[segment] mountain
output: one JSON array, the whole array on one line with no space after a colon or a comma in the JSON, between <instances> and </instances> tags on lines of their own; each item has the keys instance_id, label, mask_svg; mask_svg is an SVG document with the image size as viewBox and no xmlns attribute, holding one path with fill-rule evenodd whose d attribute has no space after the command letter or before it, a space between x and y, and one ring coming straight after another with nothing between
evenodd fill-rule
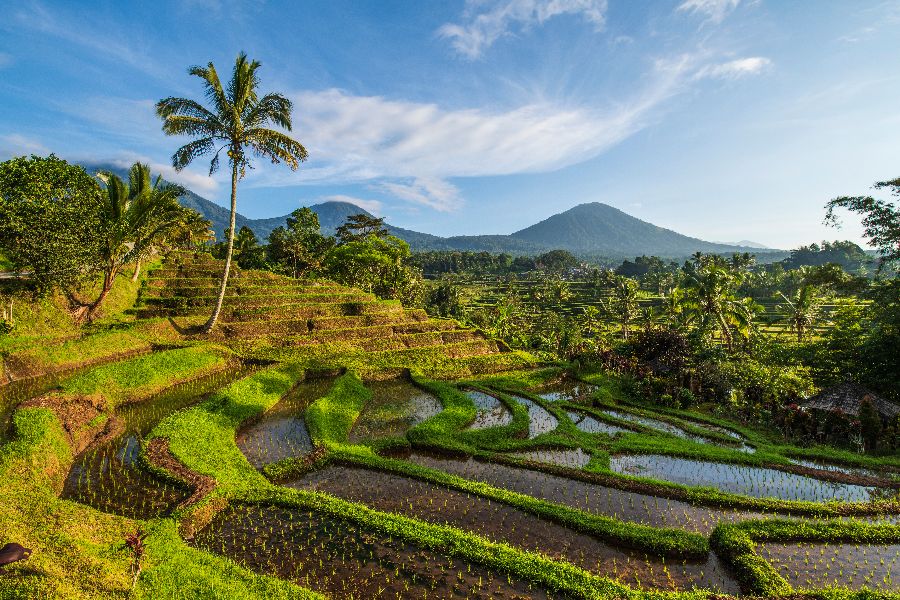
<instances>
[{"instance_id":1,"label":"mountain","mask_svg":"<svg viewBox=\"0 0 900 600\"><path fill-rule=\"evenodd\" d=\"M714 253L740 252L755 250L749 247L714 243L683 235L636 218L608 205L596 202L579 205L512 234L510 237L549 248L565 249L577 254L605 255L609 256L651 254L667 257L686 256L698 251Z\"/></svg>"},{"instance_id":2,"label":"mountain","mask_svg":"<svg viewBox=\"0 0 900 600\"><path fill-rule=\"evenodd\" d=\"M773 250L769 247L760 243L749 240L742 240L737 242L714 241L713 243L719 244L740 246L758 249L763 250Z\"/></svg>"},{"instance_id":3,"label":"mountain","mask_svg":"<svg viewBox=\"0 0 900 600\"><path fill-rule=\"evenodd\" d=\"M735 244L710 242L683 235L636 218L606 204L596 202L578 205L510 235L485 235L442 237L385 224L390 233L406 241L416 251L441 250L503 252L516 255L533 255L555 249L567 250L579 256L617 258L631 257L644 254L672 258L686 257L698 251L713 253L752 252L759 253L780 252L746 240ZM323 234L332 235L348 216L361 213L372 216L369 212L349 202L330 201L309 206L318 215ZM187 189L180 199L183 206L196 210L212 222L212 228L219 240L229 223L229 210L202 197ZM236 228L250 227L263 244L275 228L286 225L287 215L254 220L237 213ZM107 169L127 178L127 169L105 164L84 164L90 173Z\"/></svg>"}]
</instances>

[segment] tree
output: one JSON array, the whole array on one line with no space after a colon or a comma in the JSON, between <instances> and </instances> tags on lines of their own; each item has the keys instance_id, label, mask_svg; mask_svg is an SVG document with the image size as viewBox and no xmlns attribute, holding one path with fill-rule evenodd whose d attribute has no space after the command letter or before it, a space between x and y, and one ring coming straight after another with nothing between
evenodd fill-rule
<instances>
[{"instance_id":1,"label":"tree","mask_svg":"<svg viewBox=\"0 0 900 600\"><path fill-rule=\"evenodd\" d=\"M822 301L815 287L810 284L805 284L792 299L779 292L785 303L777 307L778 311L785 313L783 319L788 321L792 330L797 334L797 343L802 343L805 333L817 320L820 312Z\"/></svg>"},{"instance_id":2,"label":"tree","mask_svg":"<svg viewBox=\"0 0 900 600\"><path fill-rule=\"evenodd\" d=\"M0 164L0 246L16 272L29 272L29 278L38 293L47 293L56 289L71 289L94 275L98 266L99 244L97 234L100 224L102 192L96 180L80 167L69 164L53 155L45 158L34 156L18 157Z\"/></svg>"},{"instance_id":3,"label":"tree","mask_svg":"<svg viewBox=\"0 0 900 600\"><path fill-rule=\"evenodd\" d=\"M736 260L730 263L717 256L709 255L702 255L698 253L692 262L684 267L686 283L684 290L683 308L688 312L690 322L696 323L702 331L718 330L724 340L729 351L734 349L734 331L747 338L752 328L752 320L759 307L749 298L738 298L735 293L743 278L743 271L738 270L746 262L741 255L735 255Z\"/></svg>"},{"instance_id":4,"label":"tree","mask_svg":"<svg viewBox=\"0 0 900 600\"><path fill-rule=\"evenodd\" d=\"M115 280L124 266L133 262L137 265L155 243L176 230L185 219L187 211L179 205L178 198L184 191L180 187L161 183L161 177L152 180L149 166L136 162L129 171L129 179L127 183L111 172L100 172L97 177L105 185L105 193L102 197L99 234L103 281L98 297L87 306L86 319L92 320L110 291Z\"/></svg>"},{"instance_id":5,"label":"tree","mask_svg":"<svg viewBox=\"0 0 900 600\"><path fill-rule=\"evenodd\" d=\"M578 266L580 261L572 254L565 250L552 250L536 257L535 262L538 267L545 271L555 272L559 273Z\"/></svg>"},{"instance_id":6,"label":"tree","mask_svg":"<svg viewBox=\"0 0 900 600\"><path fill-rule=\"evenodd\" d=\"M453 276L445 276L429 287L426 297L426 307L429 313L444 317L459 318L463 316L463 311L468 299L464 288L456 280Z\"/></svg>"},{"instance_id":7,"label":"tree","mask_svg":"<svg viewBox=\"0 0 900 600\"><path fill-rule=\"evenodd\" d=\"M286 163L293 171L307 158L307 152L301 143L283 133L267 127L272 124L291 132L292 102L278 92L259 96L258 61L251 62L243 52L238 55L227 88L223 88L212 61L205 67L196 66L189 68L189 74L200 78L211 108L207 108L194 100L172 97L159 101L156 106L158 116L163 119L164 134L190 136L196 138L177 150L171 160L177 171L183 169L195 159L213 153L209 171L210 175L218 169L220 153L225 150L231 170L231 196L230 219L224 268L217 300L212 314L203 329L207 334L214 327L222 308L230 270L234 242L236 211L237 184L251 165L248 150L257 156L269 159L274 164Z\"/></svg>"},{"instance_id":8,"label":"tree","mask_svg":"<svg viewBox=\"0 0 900 600\"><path fill-rule=\"evenodd\" d=\"M336 236L341 244L362 240L370 236L374 236L380 238L384 238L388 236L389 232L384 226L384 219L370 216L366 214L348 215L346 222L337 228L336 232Z\"/></svg>"},{"instance_id":9,"label":"tree","mask_svg":"<svg viewBox=\"0 0 900 600\"><path fill-rule=\"evenodd\" d=\"M326 254L334 244L334 239L321 235L318 215L306 206L292 212L287 219L287 227L278 227L270 234L267 251L270 259L295 278L319 271Z\"/></svg>"},{"instance_id":10,"label":"tree","mask_svg":"<svg viewBox=\"0 0 900 600\"><path fill-rule=\"evenodd\" d=\"M863 234L869 239L869 244L877 248L882 260L882 265L891 263L900 260L900 212L892 203L881 200L877 200L870 196L846 196L833 199L826 204L825 222L834 226L839 226L839 221L834 209L843 208L862 215ZM877 189L889 189L894 196L900 196L900 178L876 183L873 187Z\"/></svg>"},{"instance_id":11,"label":"tree","mask_svg":"<svg viewBox=\"0 0 900 600\"><path fill-rule=\"evenodd\" d=\"M878 438L882 430L882 422L879 414L868 398L864 398L861 402L859 411L860 431L862 435L865 449L872 452L877 446Z\"/></svg>"},{"instance_id":12,"label":"tree","mask_svg":"<svg viewBox=\"0 0 900 600\"><path fill-rule=\"evenodd\" d=\"M629 336L630 326L638 314L638 295L639 287L636 281L630 278L619 275L610 275L609 280L611 295L607 298L598 300L603 311L612 318L620 323L623 339L627 341Z\"/></svg>"},{"instance_id":13,"label":"tree","mask_svg":"<svg viewBox=\"0 0 900 600\"><path fill-rule=\"evenodd\" d=\"M371 235L363 239L347 242L337 245L329 251L325 258L324 264L327 275L336 281L345 285L361 288L382 298L397 299L408 305L418 304L424 291L421 271L407 264L410 252L407 242L393 236L381 237Z\"/></svg>"}]
</instances>

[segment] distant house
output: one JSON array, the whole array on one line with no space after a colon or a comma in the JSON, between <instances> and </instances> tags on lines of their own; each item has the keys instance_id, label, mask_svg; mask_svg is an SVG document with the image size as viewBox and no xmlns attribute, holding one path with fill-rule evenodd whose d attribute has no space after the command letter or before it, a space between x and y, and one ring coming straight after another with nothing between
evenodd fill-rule
<instances>
[{"instance_id":1,"label":"distant house","mask_svg":"<svg viewBox=\"0 0 900 600\"><path fill-rule=\"evenodd\" d=\"M839 410L845 414L858 417L861 404L864 400L868 400L881 416L886 421L895 419L900 413L900 406L878 396L860 384L849 382L845 382L822 391L802 404L806 408L815 410L828 411Z\"/></svg>"}]
</instances>

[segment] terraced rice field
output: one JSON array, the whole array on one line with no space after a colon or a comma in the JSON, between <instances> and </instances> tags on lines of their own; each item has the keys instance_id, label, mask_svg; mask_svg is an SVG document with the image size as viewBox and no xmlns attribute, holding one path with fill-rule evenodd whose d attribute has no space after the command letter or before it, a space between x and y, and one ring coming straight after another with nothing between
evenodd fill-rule
<instances>
[{"instance_id":1,"label":"terraced rice field","mask_svg":"<svg viewBox=\"0 0 900 600\"><path fill-rule=\"evenodd\" d=\"M37 551L30 561L65 578L53 540L70 552L102 548L89 559L119 570L121 580L151 598L160 582L190 574L178 589L215 583L242 597L425 598L618 598L697 590L729 596L786 597L801 589L868 588L876 599L900 591L900 505L890 460L874 461L832 452L813 461L814 451L788 447L765 432L717 417L617 402L602 390L605 374L583 381L556 368L509 371L517 359L482 340L442 342L456 326L425 320L326 283L303 285L260 274L240 273L222 336L211 342L185 332L180 349L160 348L147 355L5 389L8 411L16 425L0 452L28 452L20 462L0 460L6 512L29 494L47 494L51 508L22 519L1 513ZM205 303L216 263L197 260L190 269L175 267L152 278L143 311L178 320ZM264 295L283 283L282 299L273 300L280 326L254 328ZM136 570L121 537L137 530L149 537L142 569ZM321 347L314 337L337 330L359 329L336 346ZM29 576L26 562L9 568L19 579L0 578L0 596L17 597L6 586ZM63 470L51 478L30 469L48 456ZM407 325L426 323L430 342L418 347ZM47 535L75 522L85 530ZM29 406L32 395L46 401ZM349 310L346 297L361 305Z\"/></svg>"}]
</instances>

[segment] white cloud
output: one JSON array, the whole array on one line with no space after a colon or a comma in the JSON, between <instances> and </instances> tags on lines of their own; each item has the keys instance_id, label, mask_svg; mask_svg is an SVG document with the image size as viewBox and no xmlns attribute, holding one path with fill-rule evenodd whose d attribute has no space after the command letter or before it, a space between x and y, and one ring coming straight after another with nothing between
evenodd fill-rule
<instances>
[{"instance_id":1,"label":"white cloud","mask_svg":"<svg viewBox=\"0 0 900 600\"><path fill-rule=\"evenodd\" d=\"M218 188L218 182L204 173L200 173L185 169L179 172L170 165L153 161L142 155L128 152L124 152L107 161L120 168L129 168L136 162L144 163L149 165L154 176L160 173L165 180L182 185L199 194L210 194L216 192Z\"/></svg>"},{"instance_id":2,"label":"white cloud","mask_svg":"<svg viewBox=\"0 0 900 600\"><path fill-rule=\"evenodd\" d=\"M339 195L330 195L319 198L319 202L344 202L353 204L377 216L382 215L383 203L377 200L363 199L353 196L337 194Z\"/></svg>"},{"instance_id":3,"label":"white cloud","mask_svg":"<svg viewBox=\"0 0 900 600\"><path fill-rule=\"evenodd\" d=\"M457 187L448 182L436 177L414 178L411 182L406 183L384 182L378 186L389 194L411 203L428 207L441 212L449 212L460 208L463 202Z\"/></svg>"},{"instance_id":4,"label":"white cloud","mask_svg":"<svg viewBox=\"0 0 900 600\"><path fill-rule=\"evenodd\" d=\"M714 23L719 23L723 21L725 17L739 5L741 0L686 0L675 9L680 12L688 12L694 14L700 14L706 17L707 20Z\"/></svg>"},{"instance_id":5,"label":"white cloud","mask_svg":"<svg viewBox=\"0 0 900 600\"><path fill-rule=\"evenodd\" d=\"M49 149L36 139L30 138L19 134L13 133L14 134L0 135L0 157L7 158L19 156L42 155L46 155L50 153Z\"/></svg>"},{"instance_id":6,"label":"white cloud","mask_svg":"<svg viewBox=\"0 0 900 600\"><path fill-rule=\"evenodd\" d=\"M703 66L695 75L695 79L711 78L720 79L737 79L749 75L755 75L759 74L770 67L772 63L768 58L762 57L748 57L719 64Z\"/></svg>"},{"instance_id":7,"label":"white cloud","mask_svg":"<svg viewBox=\"0 0 900 600\"><path fill-rule=\"evenodd\" d=\"M476 59L499 38L509 35L514 26L523 31L535 25L540 25L551 18L561 15L580 15L598 30L604 26L607 0L467 0L463 24L447 23L440 27L437 32L440 37L447 39L458 53L469 59Z\"/></svg>"}]
</instances>

